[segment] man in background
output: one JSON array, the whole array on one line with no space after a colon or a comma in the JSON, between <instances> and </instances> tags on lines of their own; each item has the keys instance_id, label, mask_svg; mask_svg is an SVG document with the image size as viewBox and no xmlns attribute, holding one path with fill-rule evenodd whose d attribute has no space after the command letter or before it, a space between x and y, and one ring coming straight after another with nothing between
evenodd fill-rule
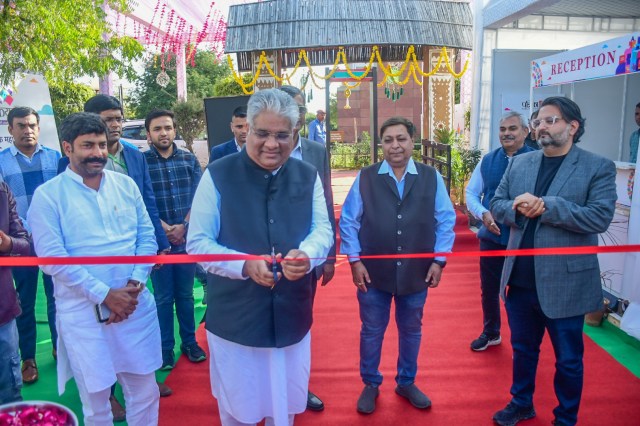
<instances>
[{"instance_id":1,"label":"man in background","mask_svg":"<svg viewBox=\"0 0 640 426\"><path fill-rule=\"evenodd\" d=\"M490 204L492 216L498 222L510 227L509 250L518 249L598 246L598 234L606 231L614 215L616 198L616 169L613 162L576 146L584 132L585 121L577 104L565 97L549 97L542 102L537 119L532 122L542 149L536 152L514 157L508 166ZM597 254L582 255L542 256L507 256L501 278L501 295L505 299L513 352L513 376L510 401L505 408L495 413L492 420L499 425L514 425L520 421L536 417L533 401L540 348L546 330L549 335L556 359L554 385L558 405L553 411L555 425L573 425L577 423L583 384L583 363L584 347L583 336L584 314L602 309L603 297Z\"/></svg>"},{"instance_id":2,"label":"man in background","mask_svg":"<svg viewBox=\"0 0 640 426\"><path fill-rule=\"evenodd\" d=\"M540 148L537 142L536 129L531 125L532 121L536 119L538 114L538 109L532 113L529 121L528 130L526 137L524 141L524 144L533 150L539 150Z\"/></svg>"},{"instance_id":3,"label":"man in background","mask_svg":"<svg viewBox=\"0 0 640 426\"><path fill-rule=\"evenodd\" d=\"M0 266L0 405L22 400L21 392L22 380L19 367L20 363L18 332L16 324L16 317L20 315L21 311L11 273L11 268L6 266ZM0 177L0 257L15 256L27 256L30 252L30 239L27 232L23 227L16 208L16 202L8 186Z\"/></svg>"},{"instance_id":4,"label":"man in background","mask_svg":"<svg viewBox=\"0 0 640 426\"><path fill-rule=\"evenodd\" d=\"M234 138L224 143L213 147L210 154L209 163L228 155L241 151L246 141L248 128L247 125L246 114L246 106L240 106L233 111L232 118L230 125L231 130L234 136Z\"/></svg>"},{"instance_id":5,"label":"man in background","mask_svg":"<svg viewBox=\"0 0 640 426\"><path fill-rule=\"evenodd\" d=\"M326 115L324 111L320 109L317 111L316 118L309 123L309 131L308 136L309 140L322 143L324 145L326 145L326 132L325 119Z\"/></svg>"},{"instance_id":6,"label":"man in background","mask_svg":"<svg viewBox=\"0 0 640 426\"><path fill-rule=\"evenodd\" d=\"M201 175L201 169L196 156L189 152L178 149L174 141L176 133L174 113L166 110L153 110L146 116L145 123L150 149L144 153L147 162L162 226L171 244L170 254L186 254L186 238L192 201ZM206 354L196 342L195 334L194 301L193 292L195 269L195 263L167 264L151 273L162 339L162 370L170 370L175 366L174 349L174 307L178 321L181 340L181 350L191 362L201 362L206 360Z\"/></svg>"},{"instance_id":7,"label":"man in background","mask_svg":"<svg viewBox=\"0 0 640 426\"><path fill-rule=\"evenodd\" d=\"M58 151L43 146L38 142L40 130L38 113L30 107L15 107L8 114L8 129L14 140L14 144L0 152L0 174L11 189L16 201L18 213L26 229L30 231L26 216L35 190L41 185L56 176L57 165L61 155ZM36 345L37 337L35 307L39 273L40 269L36 265L27 267L14 267L12 271L21 306L22 313L16 320L18 330L20 351L22 360L22 380L26 385L38 381L39 374L36 362ZM57 356L56 351L57 335L55 323L55 299L53 293L53 284L50 276L43 273L43 281L47 304L47 314L53 349L53 357Z\"/></svg>"},{"instance_id":8,"label":"man in background","mask_svg":"<svg viewBox=\"0 0 640 426\"><path fill-rule=\"evenodd\" d=\"M291 96L297 104L299 109L299 118L293 132L294 147L290 154L291 158L295 158L306 162L314 166L318 172L323 185L324 194L327 206L328 217L334 233L334 240L327 261L315 268L313 274L314 298L318 280L322 278L321 286L325 286L333 278L335 271L336 238L335 229L335 214L333 206L333 197L331 183L331 174L329 158L326 148L322 145L313 142L301 136L299 131L303 128L306 109L304 95L298 88L288 85L283 85L279 89ZM324 408L324 402L310 390L308 394L307 408L313 411L322 411Z\"/></svg>"},{"instance_id":9,"label":"man in background","mask_svg":"<svg viewBox=\"0 0 640 426\"><path fill-rule=\"evenodd\" d=\"M525 137L528 133L527 123L521 113L510 111L501 116L499 131L500 147L485 155L474 170L466 188L466 201L468 209L474 216L483 222L476 236L480 239L480 251L505 250L509 239L509 228L495 221L489 209L490 202L510 161L515 156L534 150L525 145ZM484 351L490 346L501 344L501 320L499 292L500 288L500 278L504 261L504 256L480 256L480 263L481 303L483 315L483 330L480 336L470 344L472 351Z\"/></svg>"},{"instance_id":10,"label":"man in background","mask_svg":"<svg viewBox=\"0 0 640 426\"><path fill-rule=\"evenodd\" d=\"M631 134L629 143L630 147L630 153L629 162L633 163L637 163L637 159L638 149L640 138L640 128ZM640 126L640 103L638 103L635 108L635 121L638 126Z\"/></svg>"}]
</instances>

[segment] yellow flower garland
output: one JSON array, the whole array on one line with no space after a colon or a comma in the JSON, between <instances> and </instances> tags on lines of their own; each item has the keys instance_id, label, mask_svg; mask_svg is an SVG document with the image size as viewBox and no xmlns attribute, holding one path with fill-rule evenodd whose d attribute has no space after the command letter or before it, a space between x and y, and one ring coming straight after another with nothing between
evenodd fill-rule
<instances>
[{"instance_id":1,"label":"yellow flower garland","mask_svg":"<svg viewBox=\"0 0 640 426\"><path fill-rule=\"evenodd\" d=\"M254 86L261 74L264 66L267 71L277 82L281 83L286 80L290 85L290 78L297 73L303 61L307 68L313 84L321 90L325 88L319 86L315 80L316 77L327 81L339 70L338 66L342 63L348 75L353 79L359 82L367 76L375 61L384 76L378 86L382 87L389 78L394 78L399 85L407 84L411 76L420 87L422 83L419 79L417 73L424 77L432 76L438 71L444 62L449 73L455 78L460 78L466 73L469 63L468 57L460 73L454 72L446 47L442 47L436 66L430 71L426 73L422 71L416 56L414 45L408 47L406 58L403 64L399 67L397 72L393 72L391 66L385 66L380 54L378 46L373 46L370 58L361 76L354 74L348 63L344 47L339 47L332 69L327 75L316 74L311 67L306 51L302 48L299 52L297 62L290 73L284 73L282 77L278 76L271 67L267 58L266 52L262 51L259 60L256 73L251 81L245 84L241 76L235 72L231 56L227 54L227 61L234 79L241 87L245 94L252 94ZM406 76L402 81L398 81L398 77L406 72Z\"/></svg>"}]
</instances>

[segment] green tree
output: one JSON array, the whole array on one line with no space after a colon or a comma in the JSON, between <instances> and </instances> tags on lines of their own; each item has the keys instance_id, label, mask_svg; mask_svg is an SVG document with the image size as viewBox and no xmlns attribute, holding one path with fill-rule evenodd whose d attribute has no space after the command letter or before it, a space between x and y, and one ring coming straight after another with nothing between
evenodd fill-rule
<instances>
[{"instance_id":1,"label":"green tree","mask_svg":"<svg viewBox=\"0 0 640 426\"><path fill-rule=\"evenodd\" d=\"M150 110L157 109L170 109L177 101L177 89L175 65L175 56L169 58L165 57L166 71L170 78L169 84L164 88L157 84L156 77L161 71L162 58L158 57L147 61L144 73L135 80L136 87L131 95L131 107L136 117L144 118ZM197 51L195 58L195 67L188 64L186 69L187 79L187 99L195 99L202 103L202 98L214 96L214 87L217 81L229 75L231 71L226 63L219 60L212 51Z\"/></svg>"},{"instance_id":2,"label":"green tree","mask_svg":"<svg viewBox=\"0 0 640 426\"><path fill-rule=\"evenodd\" d=\"M84 103L95 94L94 90L87 85L76 83L70 81L50 82L49 87L56 124L59 128L61 122L69 115L75 112L79 112L83 111Z\"/></svg>"},{"instance_id":3,"label":"green tree","mask_svg":"<svg viewBox=\"0 0 640 426\"><path fill-rule=\"evenodd\" d=\"M6 84L12 81L16 72L30 72L43 74L49 83L60 81L70 81L79 76L92 75L104 76L110 71L129 78L134 78L135 73L129 64L143 53L143 46L131 37L120 37L115 34L106 19L105 13L101 8L103 1L42 0L0 0L0 83ZM117 10L126 10L128 0L105 0L108 5Z\"/></svg>"},{"instance_id":4,"label":"green tree","mask_svg":"<svg viewBox=\"0 0 640 426\"><path fill-rule=\"evenodd\" d=\"M233 75L229 74L223 78L219 79L214 86L214 96L217 97L243 95L245 94L241 87L235 80ZM249 73L242 74L243 83L246 85L250 83L253 79L253 75Z\"/></svg>"},{"instance_id":5,"label":"green tree","mask_svg":"<svg viewBox=\"0 0 640 426\"><path fill-rule=\"evenodd\" d=\"M187 149L193 153L193 141L204 131L205 125L205 118L204 105L202 99L192 99L185 101L177 101L172 108L175 116L177 131L182 137L185 142Z\"/></svg>"}]
</instances>

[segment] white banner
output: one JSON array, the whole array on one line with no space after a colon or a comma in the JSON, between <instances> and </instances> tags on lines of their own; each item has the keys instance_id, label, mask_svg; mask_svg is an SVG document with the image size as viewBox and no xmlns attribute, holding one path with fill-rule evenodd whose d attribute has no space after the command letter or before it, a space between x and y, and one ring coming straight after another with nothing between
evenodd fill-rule
<instances>
[{"instance_id":1,"label":"white banner","mask_svg":"<svg viewBox=\"0 0 640 426\"><path fill-rule=\"evenodd\" d=\"M545 57L532 61L531 74L531 86L535 88L568 83L584 80L601 78L640 72L640 46L639 42L640 32L630 34L603 42L564 52Z\"/></svg>"},{"instance_id":2,"label":"white banner","mask_svg":"<svg viewBox=\"0 0 640 426\"><path fill-rule=\"evenodd\" d=\"M39 113L40 121L40 130L39 143L50 148L60 151L57 129L54 117L48 84L41 75L28 74L18 83L16 87L0 86L0 150L7 148L13 143L13 138L8 130L8 126L7 115L12 108L19 106L26 106L32 108Z\"/></svg>"}]
</instances>

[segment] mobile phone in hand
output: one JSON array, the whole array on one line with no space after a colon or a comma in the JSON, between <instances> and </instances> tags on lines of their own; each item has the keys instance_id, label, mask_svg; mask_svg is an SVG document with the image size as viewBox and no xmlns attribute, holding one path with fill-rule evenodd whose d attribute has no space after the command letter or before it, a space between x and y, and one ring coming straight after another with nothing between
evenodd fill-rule
<instances>
[{"instance_id":1,"label":"mobile phone in hand","mask_svg":"<svg viewBox=\"0 0 640 426\"><path fill-rule=\"evenodd\" d=\"M102 303L95 306L96 315L98 322L103 323L107 322L111 314L111 310L108 308L106 304Z\"/></svg>"}]
</instances>

